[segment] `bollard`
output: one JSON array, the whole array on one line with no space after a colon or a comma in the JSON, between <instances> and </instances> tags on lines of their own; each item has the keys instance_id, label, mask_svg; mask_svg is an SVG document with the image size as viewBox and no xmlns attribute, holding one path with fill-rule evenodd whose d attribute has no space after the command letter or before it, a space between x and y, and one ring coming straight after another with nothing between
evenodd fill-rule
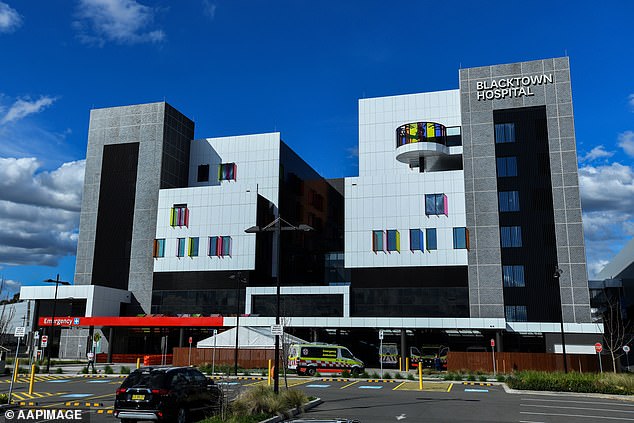
<instances>
[{"instance_id":1,"label":"bollard","mask_svg":"<svg viewBox=\"0 0 634 423\"><path fill-rule=\"evenodd\" d=\"M419 390L423 391L423 381L422 370L422 366L420 362L419 363L418 367L419 379Z\"/></svg>"},{"instance_id":2,"label":"bollard","mask_svg":"<svg viewBox=\"0 0 634 423\"><path fill-rule=\"evenodd\" d=\"M410 357L406 357L405 366L405 371L408 372L409 370L410 365L409 358Z\"/></svg>"},{"instance_id":3,"label":"bollard","mask_svg":"<svg viewBox=\"0 0 634 423\"><path fill-rule=\"evenodd\" d=\"M19 366L19 358L15 358L13 380L15 382L17 381Z\"/></svg>"},{"instance_id":4,"label":"bollard","mask_svg":"<svg viewBox=\"0 0 634 423\"><path fill-rule=\"evenodd\" d=\"M34 363L31 367L31 371L29 383L29 387L28 394L31 395L32 395L33 391L34 380L35 374L35 367Z\"/></svg>"},{"instance_id":5,"label":"bollard","mask_svg":"<svg viewBox=\"0 0 634 423\"><path fill-rule=\"evenodd\" d=\"M402 371L402 359L399 355L399 371ZM382 375L381 376L382 378Z\"/></svg>"},{"instance_id":6,"label":"bollard","mask_svg":"<svg viewBox=\"0 0 634 423\"><path fill-rule=\"evenodd\" d=\"M267 376L268 386L272 385L271 384L271 359L269 359L268 362L268 378Z\"/></svg>"},{"instance_id":7,"label":"bollard","mask_svg":"<svg viewBox=\"0 0 634 423\"><path fill-rule=\"evenodd\" d=\"M140 367L140 357L137 357L136 365L136 369L139 369Z\"/></svg>"}]
</instances>

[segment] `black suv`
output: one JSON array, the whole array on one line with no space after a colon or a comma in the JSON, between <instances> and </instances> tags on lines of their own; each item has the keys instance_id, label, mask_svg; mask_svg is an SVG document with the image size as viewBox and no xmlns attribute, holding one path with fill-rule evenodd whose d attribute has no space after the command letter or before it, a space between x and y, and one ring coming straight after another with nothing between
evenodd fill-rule
<instances>
[{"instance_id":1,"label":"black suv","mask_svg":"<svg viewBox=\"0 0 634 423\"><path fill-rule=\"evenodd\" d=\"M121 419L122 423L131 423L141 420L163 421L183 423L189 420L190 416L196 414L210 414L219 412L223 402L223 395L217 385L198 370L187 367L145 367L133 371L116 391L116 396L114 404L114 416Z\"/></svg>"}]
</instances>

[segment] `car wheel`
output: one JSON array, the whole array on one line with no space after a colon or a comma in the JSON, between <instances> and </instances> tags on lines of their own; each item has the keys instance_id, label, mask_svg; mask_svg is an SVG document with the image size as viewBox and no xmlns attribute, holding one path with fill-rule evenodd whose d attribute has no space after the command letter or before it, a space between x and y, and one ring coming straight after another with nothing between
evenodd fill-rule
<instances>
[{"instance_id":1,"label":"car wheel","mask_svg":"<svg viewBox=\"0 0 634 423\"><path fill-rule=\"evenodd\" d=\"M316 369L313 367L308 367L305 372L308 376L314 376L316 372Z\"/></svg>"},{"instance_id":2,"label":"car wheel","mask_svg":"<svg viewBox=\"0 0 634 423\"><path fill-rule=\"evenodd\" d=\"M177 414L177 423L186 423L187 421L187 413L186 409L182 408L179 408Z\"/></svg>"},{"instance_id":3,"label":"car wheel","mask_svg":"<svg viewBox=\"0 0 634 423\"><path fill-rule=\"evenodd\" d=\"M351 375L354 377L358 377L360 374L361 373L359 368L357 367L353 367L351 370Z\"/></svg>"},{"instance_id":4,"label":"car wheel","mask_svg":"<svg viewBox=\"0 0 634 423\"><path fill-rule=\"evenodd\" d=\"M296 373L297 371L297 374L301 376L304 375L305 375L305 369L301 368L297 368Z\"/></svg>"}]
</instances>

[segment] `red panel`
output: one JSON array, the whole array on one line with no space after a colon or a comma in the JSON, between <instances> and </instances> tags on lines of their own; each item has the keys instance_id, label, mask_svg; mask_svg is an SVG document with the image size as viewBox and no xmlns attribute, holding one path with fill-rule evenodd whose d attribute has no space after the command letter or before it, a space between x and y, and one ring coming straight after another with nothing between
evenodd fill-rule
<instances>
[{"instance_id":1,"label":"red panel","mask_svg":"<svg viewBox=\"0 0 634 423\"><path fill-rule=\"evenodd\" d=\"M97 317L55 317L55 325L64 327L71 326L81 327L96 326L131 327L221 327L225 324L223 317L171 317L157 316L135 317L122 317L114 316L110 317L102 316ZM39 317L39 326L51 326L51 316Z\"/></svg>"}]
</instances>

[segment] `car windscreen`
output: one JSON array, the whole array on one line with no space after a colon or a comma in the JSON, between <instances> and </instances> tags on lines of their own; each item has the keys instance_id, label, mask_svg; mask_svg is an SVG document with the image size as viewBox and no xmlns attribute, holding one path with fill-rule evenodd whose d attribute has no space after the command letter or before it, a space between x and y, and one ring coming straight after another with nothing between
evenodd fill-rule
<instances>
[{"instance_id":1,"label":"car windscreen","mask_svg":"<svg viewBox=\"0 0 634 423\"><path fill-rule=\"evenodd\" d=\"M135 371L128 376L121 386L123 388L142 387L155 388L165 388L168 380L167 375L165 371Z\"/></svg>"}]
</instances>

